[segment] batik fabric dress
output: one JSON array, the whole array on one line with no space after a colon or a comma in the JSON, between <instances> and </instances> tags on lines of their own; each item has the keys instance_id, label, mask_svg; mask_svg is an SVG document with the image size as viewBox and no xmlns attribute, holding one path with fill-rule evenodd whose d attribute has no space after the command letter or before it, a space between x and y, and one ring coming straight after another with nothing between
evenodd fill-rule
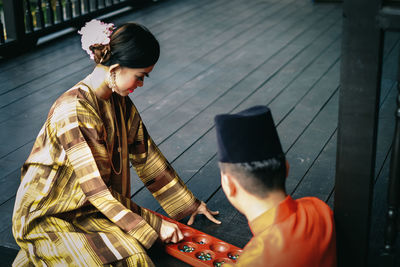
<instances>
[{"instance_id":1,"label":"batik fabric dress","mask_svg":"<svg viewBox=\"0 0 400 267\"><path fill-rule=\"evenodd\" d=\"M149 248L157 238L161 225L161 219L147 210L140 207L130 200L129 160L133 166L141 180L167 213L174 219L179 220L195 211L200 203L187 188L159 150L149 135L138 112L129 97L123 97L115 93L108 99L99 98L96 94L107 86L104 81L99 88L93 88L90 75L81 82L63 94L52 106L45 123L36 140L30 155L22 168L21 183L17 193L13 216L13 235L21 249L14 262L15 266L99 266L116 263L129 258L135 265L142 266L153 265L144 248Z\"/></svg>"}]
</instances>

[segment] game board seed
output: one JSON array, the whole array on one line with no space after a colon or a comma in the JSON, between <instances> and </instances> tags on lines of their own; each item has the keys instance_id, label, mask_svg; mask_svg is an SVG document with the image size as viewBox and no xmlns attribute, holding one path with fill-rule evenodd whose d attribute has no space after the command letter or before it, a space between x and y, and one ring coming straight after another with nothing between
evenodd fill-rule
<instances>
[{"instance_id":1,"label":"game board seed","mask_svg":"<svg viewBox=\"0 0 400 267\"><path fill-rule=\"evenodd\" d=\"M201 260L206 261L211 260L212 258L210 254L208 253L201 252L197 257Z\"/></svg>"},{"instance_id":2,"label":"game board seed","mask_svg":"<svg viewBox=\"0 0 400 267\"><path fill-rule=\"evenodd\" d=\"M193 252L195 249L192 247L185 245L180 249L180 251L188 253Z\"/></svg>"},{"instance_id":3,"label":"game board seed","mask_svg":"<svg viewBox=\"0 0 400 267\"><path fill-rule=\"evenodd\" d=\"M225 262L226 261L222 261L214 263L214 267L221 267Z\"/></svg>"},{"instance_id":4,"label":"game board seed","mask_svg":"<svg viewBox=\"0 0 400 267\"><path fill-rule=\"evenodd\" d=\"M239 258L239 254L231 255L233 254L228 254L228 256L230 259L237 260Z\"/></svg>"}]
</instances>

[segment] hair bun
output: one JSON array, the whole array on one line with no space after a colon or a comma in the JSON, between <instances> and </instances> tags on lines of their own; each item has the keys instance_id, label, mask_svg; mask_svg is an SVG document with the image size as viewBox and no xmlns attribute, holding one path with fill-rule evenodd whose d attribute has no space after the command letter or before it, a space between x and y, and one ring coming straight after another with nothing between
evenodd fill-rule
<instances>
[{"instance_id":1,"label":"hair bun","mask_svg":"<svg viewBox=\"0 0 400 267\"><path fill-rule=\"evenodd\" d=\"M84 25L81 29L77 32L82 35L81 41L82 47L90 56L90 58L94 60L96 55L99 61L96 61L96 63L104 62L105 58L110 53L110 47L109 45L110 41L110 37L115 28L113 23L105 23L98 20L94 19Z\"/></svg>"},{"instance_id":2,"label":"hair bun","mask_svg":"<svg viewBox=\"0 0 400 267\"><path fill-rule=\"evenodd\" d=\"M96 64L100 64L104 63L108 61L111 55L110 49L110 45L109 44L105 45L101 44L95 44L93 45L92 45L88 48L93 52L94 58L94 62L95 60Z\"/></svg>"}]
</instances>

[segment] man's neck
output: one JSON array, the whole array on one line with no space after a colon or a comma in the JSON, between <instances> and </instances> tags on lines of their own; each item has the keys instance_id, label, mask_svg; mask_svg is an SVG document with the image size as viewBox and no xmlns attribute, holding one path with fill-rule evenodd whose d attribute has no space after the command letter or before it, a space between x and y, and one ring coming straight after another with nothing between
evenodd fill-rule
<instances>
[{"instance_id":1,"label":"man's neck","mask_svg":"<svg viewBox=\"0 0 400 267\"><path fill-rule=\"evenodd\" d=\"M280 204L286 197L287 196L285 192L281 191L276 191L269 193L269 195L265 198L259 198L253 195L249 195L247 203L251 203L252 204L246 206L246 208L242 211L243 213L246 217L249 222L253 221L255 219L259 216L271 209L274 208Z\"/></svg>"}]
</instances>

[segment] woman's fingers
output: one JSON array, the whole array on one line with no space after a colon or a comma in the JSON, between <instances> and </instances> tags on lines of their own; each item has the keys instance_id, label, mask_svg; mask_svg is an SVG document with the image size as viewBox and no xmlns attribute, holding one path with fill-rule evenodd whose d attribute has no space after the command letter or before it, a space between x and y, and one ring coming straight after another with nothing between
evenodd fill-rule
<instances>
[{"instance_id":1,"label":"woman's fingers","mask_svg":"<svg viewBox=\"0 0 400 267\"><path fill-rule=\"evenodd\" d=\"M177 235L175 231L172 236L171 241L173 243L177 243L178 241Z\"/></svg>"},{"instance_id":2,"label":"woman's fingers","mask_svg":"<svg viewBox=\"0 0 400 267\"><path fill-rule=\"evenodd\" d=\"M183 235L178 227L172 232L172 234L170 240L170 242L174 243L178 243L179 242L183 239Z\"/></svg>"},{"instance_id":3,"label":"woman's fingers","mask_svg":"<svg viewBox=\"0 0 400 267\"><path fill-rule=\"evenodd\" d=\"M213 215L218 215L219 213L219 211L215 211L207 210Z\"/></svg>"},{"instance_id":4,"label":"woman's fingers","mask_svg":"<svg viewBox=\"0 0 400 267\"><path fill-rule=\"evenodd\" d=\"M221 224L221 221L215 219L213 215L218 215L219 213L219 211L212 211L208 209L206 204L202 201L201 202L201 203L195 212L193 212L189 219L187 223L188 225L192 225L195 219L195 216L198 214L203 214L211 221L217 224Z\"/></svg>"},{"instance_id":5,"label":"woman's fingers","mask_svg":"<svg viewBox=\"0 0 400 267\"><path fill-rule=\"evenodd\" d=\"M182 240L183 239L183 235L178 226L174 223L169 222L164 220L162 220L162 222L160 232L160 238L162 242L168 243L173 242L171 243L176 243Z\"/></svg>"},{"instance_id":6,"label":"woman's fingers","mask_svg":"<svg viewBox=\"0 0 400 267\"><path fill-rule=\"evenodd\" d=\"M179 228L178 229L177 233L178 235L178 242L182 240L183 240L184 237L183 234Z\"/></svg>"},{"instance_id":7,"label":"woman's fingers","mask_svg":"<svg viewBox=\"0 0 400 267\"><path fill-rule=\"evenodd\" d=\"M190 217L187 223L188 225L192 225L195 219L195 217L197 214L197 212L194 212Z\"/></svg>"},{"instance_id":8,"label":"woman's fingers","mask_svg":"<svg viewBox=\"0 0 400 267\"><path fill-rule=\"evenodd\" d=\"M213 212L208 211L203 214L211 221L217 224L221 224L221 221L218 220L214 218L214 217L212 213ZM215 213L214 215L216 215Z\"/></svg>"}]
</instances>

